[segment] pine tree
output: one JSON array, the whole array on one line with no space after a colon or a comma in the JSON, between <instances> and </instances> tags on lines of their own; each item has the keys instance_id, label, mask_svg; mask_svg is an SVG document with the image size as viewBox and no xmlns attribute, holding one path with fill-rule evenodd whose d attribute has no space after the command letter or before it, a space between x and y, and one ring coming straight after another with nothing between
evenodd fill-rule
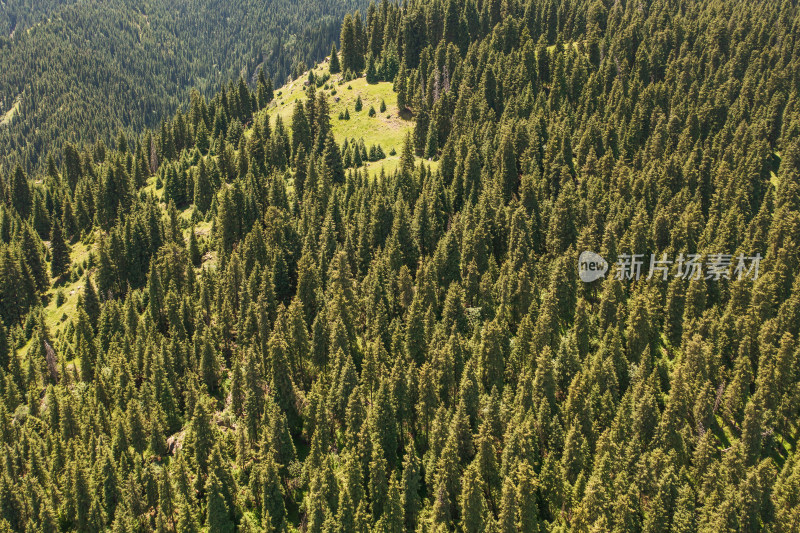
<instances>
[{"instance_id":1,"label":"pine tree","mask_svg":"<svg viewBox=\"0 0 800 533\"><path fill-rule=\"evenodd\" d=\"M377 531L388 533L399 533L404 531L403 524L403 507L401 506L399 485L396 478L392 477L390 481L389 486L386 503L384 507L384 512L376 525Z\"/></svg>"},{"instance_id":2,"label":"pine tree","mask_svg":"<svg viewBox=\"0 0 800 533\"><path fill-rule=\"evenodd\" d=\"M217 215L215 227L215 236L218 243L218 249L225 254L229 253L238 239L240 231L239 218L234 202L233 193L229 187L223 187L217 207Z\"/></svg>"},{"instance_id":3,"label":"pine tree","mask_svg":"<svg viewBox=\"0 0 800 533\"><path fill-rule=\"evenodd\" d=\"M263 521L268 521L268 528L271 527L277 530L283 530L286 526L286 511L282 486L277 467L272 452L267 454L266 459L261 468L260 486L262 503L261 512Z\"/></svg>"},{"instance_id":4,"label":"pine tree","mask_svg":"<svg viewBox=\"0 0 800 533\"><path fill-rule=\"evenodd\" d=\"M70 190L74 191L77 184L83 172L80 156L75 146L68 142L64 144L63 153L63 161L64 171L63 175Z\"/></svg>"},{"instance_id":5,"label":"pine tree","mask_svg":"<svg viewBox=\"0 0 800 533\"><path fill-rule=\"evenodd\" d=\"M27 219L33 206L32 194L29 186L27 177L24 172L21 166L17 165L9 184L9 193L11 204L23 220Z\"/></svg>"},{"instance_id":6,"label":"pine tree","mask_svg":"<svg viewBox=\"0 0 800 533\"><path fill-rule=\"evenodd\" d=\"M209 133L206 125L205 121L201 120L198 124L195 134L195 147L199 150L202 155L206 155L210 147Z\"/></svg>"},{"instance_id":7,"label":"pine tree","mask_svg":"<svg viewBox=\"0 0 800 533\"><path fill-rule=\"evenodd\" d=\"M306 189L306 183L308 175L308 163L306 153L306 149L300 145L295 156L294 165L295 169L294 180L294 184L295 198L299 204L302 204Z\"/></svg>"},{"instance_id":8,"label":"pine tree","mask_svg":"<svg viewBox=\"0 0 800 533\"><path fill-rule=\"evenodd\" d=\"M378 75L375 64L375 60L372 54L370 54L367 62L366 79L367 83L373 84L378 82Z\"/></svg>"},{"instance_id":9,"label":"pine tree","mask_svg":"<svg viewBox=\"0 0 800 533\"><path fill-rule=\"evenodd\" d=\"M535 533L540 530L538 508L535 498L535 485L534 474L528 465L521 465L518 475L519 480L517 487L518 516L517 531L529 533Z\"/></svg>"},{"instance_id":10,"label":"pine tree","mask_svg":"<svg viewBox=\"0 0 800 533\"><path fill-rule=\"evenodd\" d=\"M51 232L51 275L55 278L59 278L68 270L70 263L70 254L69 249L63 237L60 224L58 220L54 220Z\"/></svg>"},{"instance_id":11,"label":"pine tree","mask_svg":"<svg viewBox=\"0 0 800 533\"><path fill-rule=\"evenodd\" d=\"M401 497L405 523L407 530L415 530L417 522L417 518L421 508L421 499L419 494L421 478L419 461L412 443L406 454L403 464L403 470L401 482Z\"/></svg>"},{"instance_id":12,"label":"pine tree","mask_svg":"<svg viewBox=\"0 0 800 533\"><path fill-rule=\"evenodd\" d=\"M373 521L378 521L388 509L388 491L389 487L388 470L382 447L379 442L373 449L372 459L369 464L369 491L371 502Z\"/></svg>"},{"instance_id":13,"label":"pine tree","mask_svg":"<svg viewBox=\"0 0 800 533\"><path fill-rule=\"evenodd\" d=\"M484 489L483 482L478 471L476 464L472 463L467 469L464 475L460 501L461 528L464 532L477 533L485 530L488 511L484 497Z\"/></svg>"},{"instance_id":14,"label":"pine tree","mask_svg":"<svg viewBox=\"0 0 800 533\"><path fill-rule=\"evenodd\" d=\"M506 477L503 484L501 504L498 520L498 528L501 533L511 533L517 531L516 524L516 519L518 511L517 507L516 490L513 482L510 477Z\"/></svg>"},{"instance_id":15,"label":"pine tree","mask_svg":"<svg viewBox=\"0 0 800 533\"><path fill-rule=\"evenodd\" d=\"M406 75L405 63L403 63L398 74L397 75L394 82L394 89L397 94L397 106L400 113L406 110L408 103L408 91Z\"/></svg>"},{"instance_id":16,"label":"pine tree","mask_svg":"<svg viewBox=\"0 0 800 533\"><path fill-rule=\"evenodd\" d=\"M265 109L274 98L272 82L271 78L267 79L264 74L264 70L262 66L259 70L257 86L257 95L256 100L258 109Z\"/></svg>"},{"instance_id":17,"label":"pine tree","mask_svg":"<svg viewBox=\"0 0 800 533\"><path fill-rule=\"evenodd\" d=\"M90 531L90 509L92 505L92 499L86 474L83 467L78 464L74 464L73 469L73 475L74 485L72 488L72 499L76 512L75 524L78 531Z\"/></svg>"},{"instance_id":18,"label":"pine tree","mask_svg":"<svg viewBox=\"0 0 800 533\"><path fill-rule=\"evenodd\" d=\"M358 38L356 31L354 19L350 13L345 15L342 25L340 38L341 56L341 68L345 73L350 72L355 73L359 73L359 49Z\"/></svg>"},{"instance_id":19,"label":"pine tree","mask_svg":"<svg viewBox=\"0 0 800 533\"><path fill-rule=\"evenodd\" d=\"M206 525L209 531L223 533L235 531L235 526L230 516L232 510L228 508L223 495L221 493L222 488L220 482L214 473L211 473L206 484L205 489L207 497Z\"/></svg>"},{"instance_id":20,"label":"pine tree","mask_svg":"<svg viewBox=\"0 0 800 533\"><path fill-rule=\"evenodd\" d=\"M429 125L425 146L424 155L426 158L433 159L437 157L439 147L438 136L438 132L433 120Z\"/></svg>"},{"instance_id":21,"label":"pine tree","mask_svg":"<svg viewBox=\"0 0 800 533\"><path fill-rule=\"evenodd\" d=\"M190 435L186 437L191 445L191 449L195 463L198 467L200 473L204 474L208 472L210 458L214 443L215 437L211 423L211 415L206 399L200 399L194 409L194 415L190 427Z\"/></svg>"},{"instance_id":22,"label":"pine tree","mask_svg":"<svg viewBox=\"0 0 800 533\"><path fill-rule=\"evenodd\" d=\"M66 199L62 208L62 230L66 239L70 241L74 240L79 231L78 224L73 209L73 203L68 199ZM49 237L49 230L48 235Z\"/></svg>"},{"instance_id":23,"label":"pine tree","mask_svg":"<svg viewBox=\"0 0 800 533\"><path fill-rule=\"evenodd\" d=\"M250 90L242 77L240 76L238 81L237 90L236 88L240 114L239 117L241 122L245 124L251 121L253 113Z\"/></svg>"},{"instance_id":24,"label":"pine tree","mask_svg":"<svg viewBox=\"0 0 800 533\"><path fill-rule=\"evenodd\" d=\"M345 178L341 155L339 148L334 139L332 134L328 134L324 147L323 157L326 179L333 184L339 184L344 183Z\"/></svg>"},{"instance_id":25,"label":"pine tree","mask_svg":"<svg viewBox=\"0 0 800 533\"><path fill-rule=\"evenodd\" d=\"M516 194L519 184L519 180L517 168L515 150L510 133L506 132L502 140L497 157L498 161L497 166L497 180L496 185L501 196L506 203L510 201L512 195Z\"/></svg>"},{"instance_id":26,"label":"pine tree","mask_svg":"<svg viewBox=\"0 0 800 533\"><path fill-rule=\"evenodd\" d=\"M271 76L266 79L265 86L266 86L265 97L266 102L269 103L274 100L274 86L273 81Z\"/></svg>"},{"instance_id":27,"label":"pine tree","mask_svg":"<svg viewBox=\"0 0 800 533\"><path fill-rule=\"evenodd\" d=\"M489 108L493 109L494 111L499 112L498 108L496 80L493 68L487 68L484 72L482 80L482 90L484 99Z\"/></svg>"},{"instance_id":28,"label":"pine tree","mask_svg":"<svg viewBox=\"0 0 800 533\"><path fill-rule=\"evenodd\" d=\"M279 333L275 332L269 340L268 367L267 378L277 403L286 415L290 430L296 431L299 423L299 414L297 407L295 386L291 377L291 372L287 358L288 345Z\"/></svg>"},{"instance_id":29,"label":"pine tree","mask_svg":"<svg viewBox=\"0 0 800 533\"><path fill-rule=\"evenodd\" d=\"M4 370L9 367L9 364L12 353L10 350L8 339L8 334L2 320L0 320L0 370Z\"/></svg>"},{"instance_id":30,"label":"pine tree","mask_svg":"<svg viewBox=\"0 0 800 533\"><path fill-rule=\"evenodd\" d=\"M406 180L410 181L411 175L414 171L415 160L414 155L414 145L410 133L407 133L404 143L400 161L400 167L401 171L404 175ZM410 189L407 194L411 193Z\"/></svg>"},{"instance_id":31,"label":"pine tree","mask_svg":"<svg viewBox=\"0 0 800 533\"><path fill-rule=\"evenodd\" d=\"M45 262L41 249L41 244L36 238L30 226L26 224L22 227L21 236L21 249L24 257L24 261L28 268L36 283L37 290L40 292L46 291L49 286L50 281Z\"/></svg>"},{"instance_id":32,"label":"pine tree","mask_svg":"<svg viewBox=\"0 0 800 533\"><path fill-rule=\"evenodd\" d=\"M430 116L426 104L423 103L416 112L416 123L413 131L414 151L415 155L422 157L425 155L425 151L428 138L428 134L430 125Z\"/></svg>"},{"instance_id":33,"label":"pine tree","mask_svg":"<svg viewBox=\"0 0 800 533\"><path fill-rule=\"evenodd\" d=\"M201 158L194 175L194 182L193 201L195 205L202 214L206 213L210 207L214 194L204 159Z\"/></svg>"},{"instance_id":34,"label":"pine tree","mask_svg":"<svg viewBox=\"0 0 800 533\"><path fill-rule=\"evenodd\" d=\"M305 107L302 102L297 102L293 110L291 127L292 131L292 136L291 145L293 154L297 155L299 151L299 147L302 146L305 153L310 152L312 139L311 129L308 118L305 111ZM305 159L301 162L305 163Z\"/></svg>"},{"instance_id":35,"label":"pine tree","mask_svg":"<svg viewBox=\"0 0 800 533\"><path fill-rule=\"evenodd\" d=\"M210 393L216 390L218 377L218 365L216 352L210 340L207 336L203 342L199 365L199 373L202 380Z\"/></svg>"},{"instance_id":36,"label":"pine tree","mask_svg":"<svg viewBox=\"0 0 800 533\"><path fill-rule=\"evenodd\" d=\"M36 194L34 197L33 206L31 216L31 224L41 239L45 240L49 238L49 232L52 224L46 207L42 195Z\"/></svg>"},{"instance_id":37,"label":"pine tree","mask_svg":"<svg viewBox=\"0 0 800 533\"><path fill-rule=\"evenodd\" d=\"M331 48L330 54L329 71L332 74L337 74L341 72L341 68L339 59L339 55L335 43L332 43Z\"/></svg>"},{"instance_id":38,"label":"pine tree","mask_svg":"<svg viewBox=\"0 0 800 533\"><path fill-rule=\"evenodd\" d=\"M86 313L92 328L96 331L101 310L99 300L93 284L90 277L87 276L81 300L82 307Z\"/></svg>"},{"instance_id":39,"label":"pine tree","mask_svg":"<svg viewBox=\"0 0 800 533\"><path fill-rule=\"evenodd\" d=\"M196 234L195 228L193 226L190 230L188 250L190 260L193 266L198 267L201 265L202 260L202 256L197 239Z\"/></svg>"}]
</instances>

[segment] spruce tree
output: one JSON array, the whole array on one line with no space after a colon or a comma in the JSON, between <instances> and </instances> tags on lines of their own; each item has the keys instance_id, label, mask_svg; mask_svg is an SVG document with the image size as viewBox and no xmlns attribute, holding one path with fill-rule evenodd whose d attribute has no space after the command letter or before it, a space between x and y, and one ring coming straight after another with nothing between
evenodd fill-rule
<instances>
[{"instance_id":1,"label":"spruce tree","mask_svg":"<svg viewBox=\"0 0 800 533\"><path fill-rule=\"evenodd\" d=\"M195 228L193 226L190 230L188 250L190 260L193 266L199 267L202 261L202 257L198 242L197 240Z\"/></svg>"},{"instance_id":2,"label":"spruce tree","mask_svg":"<svg viewBox=\"0 0 800 533\"><path fill-rule=\"evenodd\" d=\"M339 55L335 43L332 43L330 53L329 72L332 74L337 74L341 72L341 67L339 59Z\"/></svg>"},{"instance_id":3,"label":"spruce tree","mask_svg":"<svg viewBox=\"0 0 800 533\"><path fill-rule=\"evenodd\" d=\"M419 462L412 442L403 462L403 470L400 490L406 530L415 530L417 523L417 518L421 508L420 488L421 476Z\"/></svg>"},{"instance_id":4,"label":"spruce tree","mask_svg":"<svg viewBox=\"0 0 800 533\"><path fill-rule=\"evenodd\" d=\"M217 360L216 352L209 339L205 337L201 350L199 365L199 374L208 391L212 392L216 390L218 377Z\"/></svg>"},{"instance_id":5,"label":"spruce tree","mask_svg":"<svg viewBox=\"0 0 800 533\"><path fill-rule=\"evenodd\" d=\"M29 186L27 177L21 166L18 164L15 169L11 178L9 186L9 193L11 204L23 220L27 219L33 206L32 194Z\"/></svg>"},{"instance_id":6,"label":"spruce tree","mask_svg":"<svg viewBox=\"0 0 800 533\"><path fill-rule=\"evenodd\" d=\"M284 496L277 466L272 453L268 452L265 460L261 467L260 487L262 503L261 513L263 521L267 521L268 528L271 527L280 530L286 527L286 509L284 503Z\"/></svg>"},{"instance_id":7,"label":"spruce tree","mask_svg":"<svg viewBox=\"0 0 800 533\"><path fill-rule=\"evenodd\" d=\"M358 37L356 33L354 20L352 15L348 13L345 17L342 26L340 38L341 56L341 68L345 73L349 72L358 73L359 51L359 46L357 41Z\"/></svg>"},{"instance_id":8,"label":"spruce tree","mask_svg":"<svg viewBox=\"0 0 800 533\"><path fill-rule=\"evenodd\" d=\"M203 214L207 212L211 204L214 193L208 174L204 158L201 158L194 175L194 180L193 201L198 210Z\"/></svg>"},{"instance_id":9,"label":"spruce tree","mask_svg":"<svg viewBox=\"0 0 800 533\"><path fill-rule=\"evenodd\" d=\"M372 54L370 54L367 62L366 79L367 83L373 84L378 82L378 74L376 69L375 60Z\"/></svg>"},{"instance_id":10,"label":"spruce tree","mask_svg":"<svg viewBox=\"0 0 800 533\"><path fill-rule=\"evenodd\" d=\"M101 310L98 297L91 279L91 277L87 276L82 295L81 304L88 317L93 329L96 331Z\"/></svg>"},{"instance_id":11,"label":"spruce tree","mask_svg":"<svg viewBox=\"0 0 800 533\"><path fill-rule=\"evenodd\" d=\"M51 274L53 278L59 278L68 270L70 263L70 254L69 249L63 237L60 224L58 220L54 220L51 232Z\"/></svg>"},{"instance_id":12,"label":"spruce tree","mask_svg":"<svg viewBox=\"0 0 800 533\"><path fill-rule=\"evenodd\" d=\"M265 84L266 88L265 100L268 104L274 100L274 86L273 82L272 77L268 77Z\"/></svg>"},{"instance_id":13,"label":"spruce tree","mask_svg":"<svg viewBox=\"0 0 800 533\"><path fill-rule=\"evenodd\" d=\"M307 115L305 111L305 107L302 102L297 102L293 110L291 127L292 133L291 145L293 154L297 155L301 145L307 154L311 147L312 138L311 137L311 129Z\"/></svg>"},{"instance_id":14,"label":"spruce tree","mask_svg":"<svg viewBox=\"0 0 800 533\"><path fill-rule=\"evenodd\" d=\"M2 320L0 320L0 370L4 370L8 368L12 352L11 352L8 340L8 334Z\"/></svg>"},{"instance_id":15,"label":"spruce tree","mask_svg":"<svg viewBox=\"0 0 800 533\"><path fill-rule=\"evenodd\" d=\"M207 495L206 525L209 531L213 531L221 533L231 532L235 532L235 526L230 516L232 510L228 508L223 495L221 493L222 488L219 480L213 472L209 477L205 487L205 491Z\"/></svg>"},{"instance_id":16,"label":"spruce tree","mask_svg":"<svg viewBox=\"0 0 800 533\"><path fill-rule=\"evenodd\" d=\"M41 239L45 240L49 238L49 233L51 225L50 216L45 205L42 195L36 194L34 198L31 216L31 224Z\"/></svg>"},{"instance_id":17,"label":"spruce tree","mask_svg":"<svg viewBox=\"0 0 800 533\"><path fill-rule=\"evenodd\" d=\"M201 120L198 124L195 134L195 147L199 150L201 154L206 155L210 147L209 133L206 125L205 121Z\"/></svg>"},{"instance_id":18,"label":"spruce tree","mask_svg":"<svg viewBox=\"0 0 800 533\"><path fill-rule=\"evenodd\" d=\"M36 238L29 224L25 224L22 228L21 235L21 243L24 261L36 283L37 290L40 292L46 291L49 286L49 278L44 257L41 250L41 243Z\"/></svg>"},{"instance_id":19,"label":"spruce tree","mask_svg":"<svg viewBox=\"0 0 800 533\"><path fill-rule=\"evenodd\" d=\"M408 91L406 75L405 62L401 64L401 68L397 75L394 82L394 89L397 94L397 105L398 109L401 114L406 110L408 103Z\"/></svg>"},{"instance_id":20,"label":"spruce tree","mask_svg":"<svg viewBox=\"0 0 800 533\"><path fill-rule=\"evenodd\" d=\"M344 183L345 178L341 154L338 146L334 139L333 135L329 134L325 142L323 156L326 178L333 184L339 184Z\"/></svg>"},{"instance_id":21,"label":"spruce tree","mask_svg":"<svg viewBox=\"0 0 800 533\"><path fill-rule=\"evenodd\" d=\"M474 462L467 469L464 476L460 500L461 529L465 532L474 533L478 533L484 531L486 527L487 515L488 511L484 497L484 483Z\"/></svg>"},{"instance_id":22,"label":"spruce tree","mask_svg":"<svg viewBox=\"0 0 800 533\"><path fill-rule=\"evenodd\" d=\"M422 157L425 156L425 152L430 124L430 118L427 107L424 103L417 111L415 127L413 131L414 151L415 155Z\"/></svg>"}]
</instances>

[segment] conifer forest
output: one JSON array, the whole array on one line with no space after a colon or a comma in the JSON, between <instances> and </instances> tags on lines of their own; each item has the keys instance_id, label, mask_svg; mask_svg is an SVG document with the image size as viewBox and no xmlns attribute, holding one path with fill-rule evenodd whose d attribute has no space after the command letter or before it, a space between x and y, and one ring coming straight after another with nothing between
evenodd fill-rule
<instances>
[{"instance_id":1,"label":"conifer forest","mask_svg":"<svg viewBox=\"0 0 800 533\"><path fill-rule=\"evenodd\" d=\"M0 4L0 532L244 533L627 533L800 532L800 4L796 0L297 0L7 0Z\"/></svg>"}]
</instances>

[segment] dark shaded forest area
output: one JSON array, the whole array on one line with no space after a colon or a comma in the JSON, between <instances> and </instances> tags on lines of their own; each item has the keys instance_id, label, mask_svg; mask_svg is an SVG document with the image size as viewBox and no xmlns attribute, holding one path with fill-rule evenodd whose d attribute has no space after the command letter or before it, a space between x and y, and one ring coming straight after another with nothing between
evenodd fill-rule
<instances>
[{"instance_id":1,"label":"dark shaded forest area","mask_svg":"<svg viewBox=\"0 0 800 533\"><path fill-rule=\"evenodd\" d=\"M261 69L279 85L324 57L338 36L343 15L366 4L359 0L301 0L294 2L243 0L230 1L208 0L9 0L0 11L0 152L4 160L2 168L9 174L18 162L27 171L44 171L48 152L60 153L64 142L92 143L99 139L109 144L119 130L135 135L158 124L188 102L191 88L209 97L224 85L240 76L253 84Z\"/></svg>"}]
</instances>

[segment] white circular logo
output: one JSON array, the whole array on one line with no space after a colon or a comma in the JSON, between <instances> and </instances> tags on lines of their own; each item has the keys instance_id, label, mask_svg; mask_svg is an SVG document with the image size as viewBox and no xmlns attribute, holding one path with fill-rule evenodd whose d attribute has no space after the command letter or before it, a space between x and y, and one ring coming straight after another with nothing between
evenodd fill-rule
<instances>
[{"instance_id":1,"label":"white circular logo","mask_svg":"<svg viewBox=\"0 0 800 533\"><path fill-rule=\"evenodd\" d=\"M582 281L588 283L604 277L609 268L608 264L603 257L596 253L591 251L585 251L580 254L578 262L579 264L579 276Z\"/></svg>"}]
</instances>

